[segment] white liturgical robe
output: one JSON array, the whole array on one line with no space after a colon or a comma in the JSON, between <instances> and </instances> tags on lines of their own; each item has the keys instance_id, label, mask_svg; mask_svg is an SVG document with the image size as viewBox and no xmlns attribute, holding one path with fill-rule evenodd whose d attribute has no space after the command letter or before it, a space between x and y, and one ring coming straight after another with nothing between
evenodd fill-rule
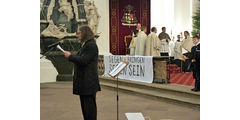
<instances>
[{"instance_id":1,"label":"white liturgical robe","mask_svg":"<svg viewBox=\"0 0 240 120\"><path fill-rule=\"evenodd\" d=\"M149 34L146 40L146 45L145 56L160 56L161 42L160 40L156 34L156 33L153 32Z\"/></svg>"},{"instance_id":2,"label":"white liturgical robe","mask_svg":"<svg viewBox=\"0 0 240 120\"><path fill-rule=\"evenodd\" d=\"M181 46L181 41L178 42L177 40L175 43L174 50L175 54L174 55L174 59L180 59L180 57L182 53L181 49L182 51Z\"/></svg>"},{"instance_id":3,"label":"white liturgical robe","mask_svg":"<svg viewBox=\"0 0 240 120\"><path fill-rule=\"evenodd\" d=\"M161 42L161 53L168 53L169 51L169 46L166 40L167 39L162 39Z\"/></svg>"},{"instance_id":4,"label":"white liturgical robe","mask_svg":"<svg viewBox=\"0 0 240 120\"><path fill-rule=\"evenodd\" d=\"M130 50L130 55L133 56L135 55L135 51L136 41L137 37L133 37L133 39L131 41L129 46Z\"/></svg>"},{"instance_id":5,"label":"white liturgical robe","mask_svg":"<svg viewBox=\"0 0 240 120\"><path fill-rule=\"evenodd\" d=\"M138 56L144 56L145 50L145 43L147 36L142 30L138 35L136 40L135 51L135 55Z\"/></svg>"},{"instance_id":6,"label":"white liturgical robe","mask_svg":"<svg viewBox=\"0 0 240 120\"><path fill-rule=\"evenodd\" d=\"M191 52L191 49L194 45L191 37L189 35L186 40L185 38L182 42L182 48L183 48L189 52Z\"/></svg>"},{"instance_id":7,"label":"white liturgical robe","mask_svg":"<svg viewBox=\"0 0 240 120\"><path fill-rule=\"evenodd\" d=\"M174 56L175 53L174 50L175 43L171 40L169 43L169 56Z\"/></svg>"}]
</instances>

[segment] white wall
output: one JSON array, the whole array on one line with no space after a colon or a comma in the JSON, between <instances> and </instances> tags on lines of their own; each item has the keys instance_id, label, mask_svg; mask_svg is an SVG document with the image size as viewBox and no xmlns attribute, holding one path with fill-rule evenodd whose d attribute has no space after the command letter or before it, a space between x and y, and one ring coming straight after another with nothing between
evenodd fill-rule
<instances>
[{"instance_id":1,"label":"white wall","mask_svg":"<svg viewBox=\"0 0 240 120\"><path fill-rule=\"evenodd\" d=\"M110 25L109 20L109 0L94 0L95 2L95 4L98 10L98 12L101 17L99 22L98 33L101 33L99 38L97 39L97 43L99 50L99 54L102 55L108 55L110 54L109 49L110 49L109 47L110 43L109 36L109 23Z\"/></svg>"},{"instance_id":2,"label":"white wall","mask_svg":"<svg viewBox=\"0 0 240 120\"><path fill-rule=\"evenodd\" d=\"M193 13L197 10L197 8L200 4L198 0L151 0L151 27L157 27L158 31L157 35L158 34L161 32L161 27L165 26L167 28L167 32L171 37L171 34L176 37L180 32L184 32L186 30L190 32L192 31L192 17Z\"/></svg>"},{"instance_id":3,"label":"white wall","mask_svg":"<svg viewBox=\"0 0 240 120\"><path fill-rule=\"evenodd\" d=\"M162 31L161 29L162 27L166 27L167 29L167 33L171 34L171 30L173 23L172 25L174 18L173 20L174 16L174 10L173 12L174 8L173 9L174 5L174 0L151 0L151 8L150 6L151 12L151 27L157 27L158 31L157 34L158 34Z\"/></svg>"},{"instance_id":4,"label":"white wall","mask_svg":"<svg viewBox=\"0 0 240 120\"><path fill-rule=\"evenodd\" d=\"M175 3L174 8L174 34L176 35L186 30L190 32L192 31L192 6L191 1L193 0L174 0Z\"/></svg>"},{"instance_id":5,"label":"white wall","mask_svg":"<svg viewBox=\"0 0 240 120\"><path fill-rule=\"evenodd\" d=\"M200 6L200 1L198 0L192 0L192 15L194 15L196 11L197 11Z\"/></svg>"}]
</instances>

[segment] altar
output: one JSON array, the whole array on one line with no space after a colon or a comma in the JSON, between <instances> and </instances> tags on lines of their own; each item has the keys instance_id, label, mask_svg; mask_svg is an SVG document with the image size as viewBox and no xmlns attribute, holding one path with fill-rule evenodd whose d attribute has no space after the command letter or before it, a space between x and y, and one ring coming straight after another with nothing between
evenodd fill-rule
<instances>
[{"instance_id":1,"label":"altar","mask_svg":"<svg viewBox=\"0 0 240 120\"><path fill-rule=\"evenodd\" d=\"M123 58L126 58L130 63L127 69L121 73L119 78L122 78L128 80L143 82L150 83L169 83L170 75L170 70L168 66L168 65L170 61L171 57L167 57L163 56L159 57L145 56L114 56L116 55L106 56L100 55L98 59L98 72L99 76L106 76L107 71L109 71L111 67L121 61L122 61ZM131 58L136 58L136 57L143 63L141 64L140 65L141 62L137 62L137 64L132 61L131 62ZM147 58L152 60L150 61L143 61L143 59L148 59ZM135 75L133 76L133 69L137 70L134 73ZM111 60L105 58L110 57ZM134 64L134 69L133 67ZM152 63L152 67L151 65Z\"/></svg>"}]
</instances>

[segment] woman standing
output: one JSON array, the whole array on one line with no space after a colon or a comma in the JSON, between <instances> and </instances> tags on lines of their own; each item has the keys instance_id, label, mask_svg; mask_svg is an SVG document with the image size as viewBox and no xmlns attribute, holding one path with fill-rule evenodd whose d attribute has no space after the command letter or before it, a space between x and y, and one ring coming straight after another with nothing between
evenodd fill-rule
<instances>
[{"instance_id":1,"label":"woman standing","mask_svg":"<svg viewBox=\"0 0 240 120\"><path fill-rule=\"evenodd\" d=\"M95 40L94 39L94 35L91 29L87 26L81 26L78 30L76 35L79 41L81 46L79 50L76 55L72 55L69 51L64 51L64 55L69 61L73 62L75 66L74 65L73 86L73 94L78 95L80 96L81 106L84 119L85 120L97 120L97 113L96 96L96 92L101 90L99 83L97 67L98 61L98 48Z\"/></svg>"}]
</instances>

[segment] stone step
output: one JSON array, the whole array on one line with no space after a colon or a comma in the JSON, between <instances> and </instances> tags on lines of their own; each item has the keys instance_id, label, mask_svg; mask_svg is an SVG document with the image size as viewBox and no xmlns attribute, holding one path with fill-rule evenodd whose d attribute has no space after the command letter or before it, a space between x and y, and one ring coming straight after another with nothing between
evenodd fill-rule
<instances>
[{"instance_id":1,"label":"stone step","mask_svg":"<svg viewBox=\"0 0 240 120\"><path fill-rule=\"evenodd\" d=\"M137 82L127 80L119 79L119 90L124 92L128 92L142 96L147 96L147 98L155 98L169 102L179 104L177 105L182 105L199 108L200 106L200 93L198 92L193 92L189 89L191 89L191 87L178 85L166 84L147 83ZM117 81L114 79L107 77L99 77L101 86L109 88L116 90Z\"/></svg>"}]
</instances>

